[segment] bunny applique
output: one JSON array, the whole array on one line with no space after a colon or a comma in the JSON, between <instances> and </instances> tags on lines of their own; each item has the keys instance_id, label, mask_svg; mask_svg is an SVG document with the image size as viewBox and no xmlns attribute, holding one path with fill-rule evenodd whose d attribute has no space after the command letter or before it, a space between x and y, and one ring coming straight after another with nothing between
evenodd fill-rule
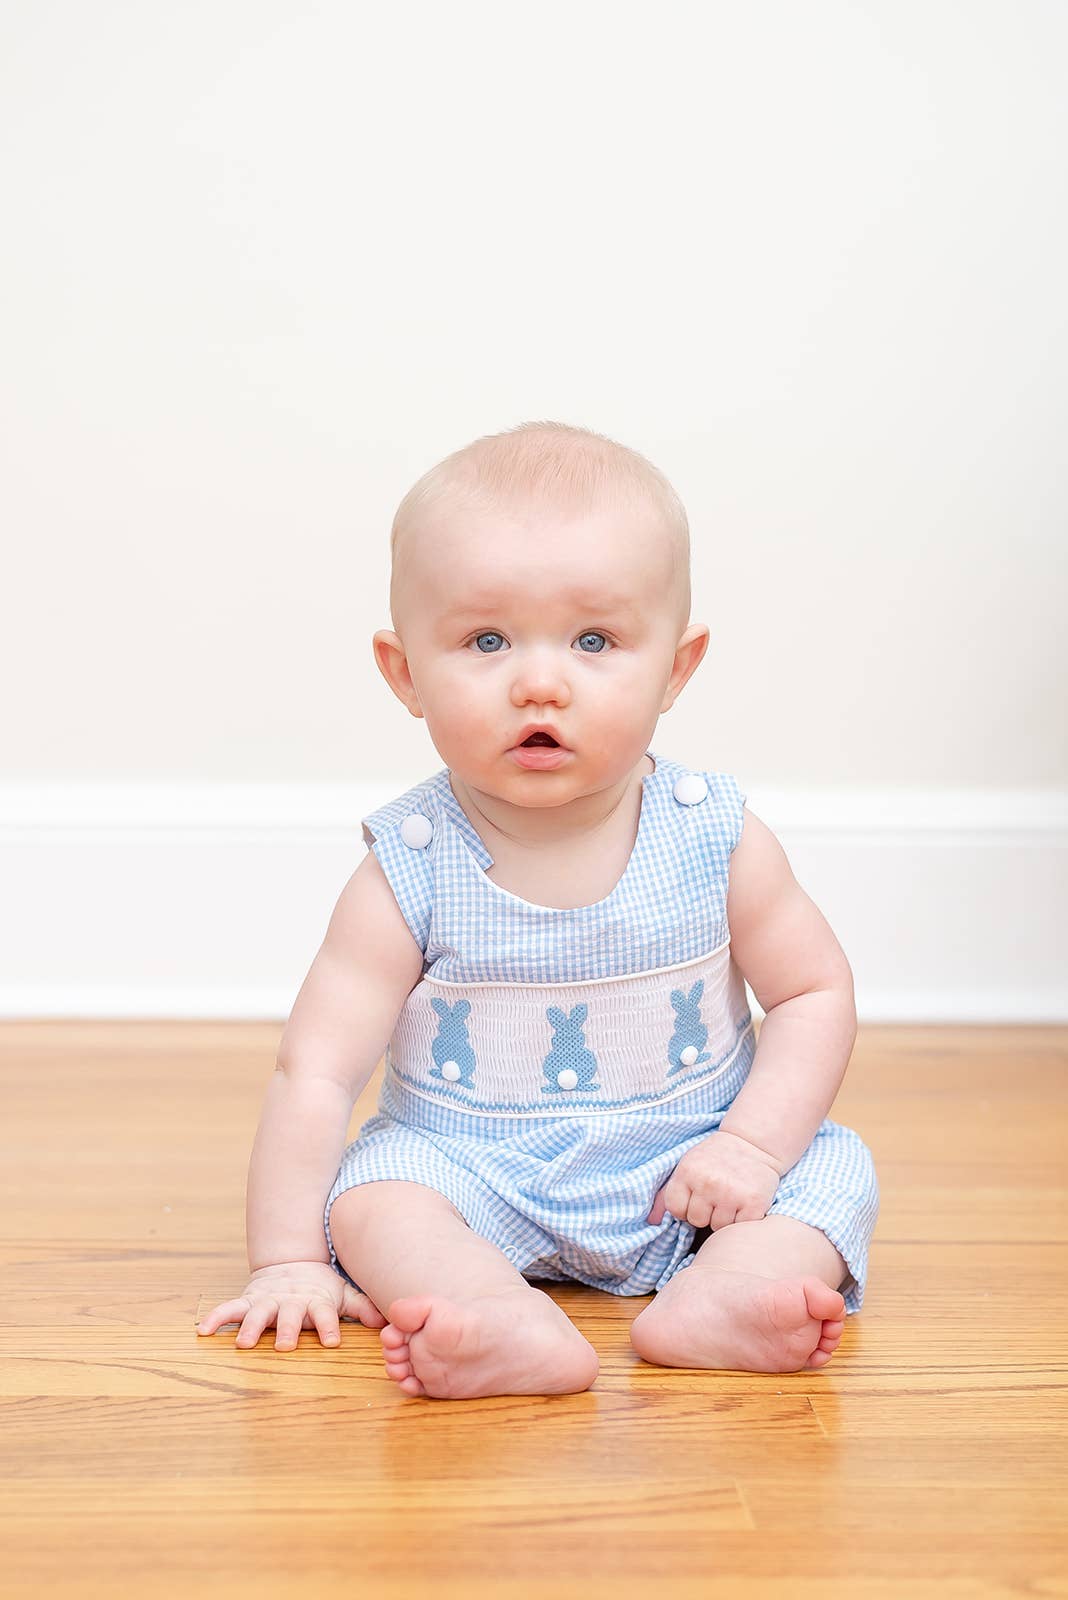
<instances>
[{"instance_id":1,"label":"bunny applique","mask_svg":"<svg viewBox=\"0 0 1068 1600\"><path fill-rule=\"evenodd\" d=\"M553 1094L578 1090L599 1092L601 1085L594 1080L598 1065L596 1056L586 1047L583 1035L583 1027L588 1011L587 1004L581 1003L574 1006L567 1015L555 1005L547 1009L546 1016L553 1028L552 1049L542 1062L543 1070L548 1081L542 1085L542 1092Z\"/></svg>"},{"instance_id":2,"label":"bunny applique","mask_svg":"<svg viewBox=\"0 0 1068 1600\"><path fill-rule=\"evenodd\" d=\"M429 1069L429 1076L451 1083L458 1083L467 1088L474 1088L474 1072L476 1057L469 1040L465 1021L471 1010L470 1002L463 998L451 1005L440 997L433 997L430 1003L439 1018L438 1032L431 1045L435 1065Z\"/></svg>"},{"instance_id":3,"label":"bunny applique","mask_svg":"<svg viewBox=\"0 0 1068 1600\"><path fill-rule=\"evenodd\" d=\"M671 991L671 1003L676 1013L675 1028L668 1045L669 1076L679 1071L711 1060L711 1055L702 1052L708 1039L708 1029L700 1018L700 1002L704 989L704 979L694 983L687 994L678 989Z\"/></svg>"}]
</instances>

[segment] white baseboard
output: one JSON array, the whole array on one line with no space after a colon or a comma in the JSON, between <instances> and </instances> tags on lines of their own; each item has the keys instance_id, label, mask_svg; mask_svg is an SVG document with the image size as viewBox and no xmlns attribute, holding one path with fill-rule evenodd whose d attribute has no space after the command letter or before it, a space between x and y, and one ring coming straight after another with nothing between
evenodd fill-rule
<instances>
[{"instance_id":1,"label":"white baseboard","mask_svg":"<svg viewBox=\"0 0 1068 1600\"><path fill-rule=\"evenodd\" d=\"M317 950L339 892L364 855L359 819L408 786L404 778L388 783L341 785L0 785L0 1016L8 1018L256 1018L284 1020ZM861 1022L1068 1022L1068 791L751 791L747 802L781 839L796 876L830 921L852 964Z\"/></svg>"}]
</instances>

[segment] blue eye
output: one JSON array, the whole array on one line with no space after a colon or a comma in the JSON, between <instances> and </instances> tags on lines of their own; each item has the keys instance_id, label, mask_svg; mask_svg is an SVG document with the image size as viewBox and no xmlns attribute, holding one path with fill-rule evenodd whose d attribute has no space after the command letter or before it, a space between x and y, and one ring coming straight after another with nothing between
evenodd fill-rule
<instances>
[{"instance_id":1,"label":"blue eye","mask_svg":"<svg viewBox=\"0 0 1068 1600\"><path fill-rule=\"evenodd\" d=\"M597 641L591 650L583 650L583 653L600 653L608 643L604 635L597 632L588 632L580 635L578 641L581 646L586 641Z\"/></svg>"},{"instance_id":2,"label":"blue eye","mask_svg":"<svg viewBox=\"0 0 1068 1600\"><path fill-rule=\"evenodd\" d=\"M472 642L480 653L499 653L500 646L504 644L503 636L495 632L488 632L478 635ZM482 650L482 643L487 640L499 642L491 645L487 650Z\"/></svg>"}]
</instances>

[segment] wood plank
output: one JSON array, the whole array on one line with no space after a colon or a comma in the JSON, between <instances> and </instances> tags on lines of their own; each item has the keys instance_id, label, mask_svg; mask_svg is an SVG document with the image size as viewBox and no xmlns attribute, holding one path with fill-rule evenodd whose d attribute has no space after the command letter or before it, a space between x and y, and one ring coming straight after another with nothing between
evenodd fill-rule
<instances>
[{"instance_id":1,"label":"wood plank","mask_svg":"<svg viewBox=\"0 0 1068 1600\"><path fill-rule=\"evenodd\" d=\"M0 1187L0 1262L6 1290L0 1337L0 1513L5 1596L95 1596L142 1588L155 1595L317 1596L328 1583L381 1597L636 1596L655 1584L687 1597L853 1597L1068 1595L1068 1344L1067 1029L864 1029L833 1116L859 1130L875 1152L883 1195L867 1301L827 1368L796 1374L705 1372L647 1366L628 1344L629 1323L645 1304L563 1284L549 1291L598 1348L603 1367L585 1395L440 1402L408 1399L385 1376L376 1333L345 1323L339 1350L325 1350L306 1332L296 1352L275 1352L271 1330L254 1351L236 1351L233 1330L199 1339L195 1318L244 1284L243 1187L249 1149L281 1030L279 1024L0 1024L0 1089L5 1107ZM374 1108L374 1079L354 1111L352 1132Z\"/></svg>"},{"instance_id":2,"label":"wood plank","mask_svg":"<svg viewBox=\"0 0 1068 1600\"><path fill-rule=\"evenodd\" d=\"M845 1595L870 1600L989 1600L1066 1594L1063 1537L1043 1531L1020 1535L977 1528L966 1535L927 1530L918 1549L906 1523L868 1533L851 1530L848 1542L811 1528L780 1533L712 1527L697 1519L680 1545L676 1530L631 1532L624 1523L609 1540L596 1529L572 1530L549 1496L546 1516L528 1515L504 1533L469 1515L443 1512L426 1527L375 1522L358 1506L316 1514L284 1510L235 1516L208 1506L199 1507L195 1521L174 1515L130 1517L120 1510L107 1515L65 1514L59 1527L50 1513L0 1519L5 1545L5 1600L51 1600L72 1595L98 1600L141 1589L154 1597L243 1595L284 1599L320 1595L325 1585L377 1600L412 1600L429 1594L459 1600L477 1593L512 1599L612 1600L670 1582L671 1599L818 1600Z\"/></svg>"}]
</instances>

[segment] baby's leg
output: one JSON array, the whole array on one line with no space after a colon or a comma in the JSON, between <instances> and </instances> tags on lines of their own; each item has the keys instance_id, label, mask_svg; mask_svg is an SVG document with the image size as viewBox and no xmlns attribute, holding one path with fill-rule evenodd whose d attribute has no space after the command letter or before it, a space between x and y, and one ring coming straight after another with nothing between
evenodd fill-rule
<instances>
[{"instance_id":1,"label":"baby's leg","mask_svg":"<svg viewBox=\"0 0 1068 1600\"><path fill-rule=\"evenodd\" d=\"M825 1365L838 1345L844 1328L845 1301L837 1289L850 1274L841 1254L822 1232L792 1217L774 1213L758 1221L739 1222L717 1230L703 1243L690 1265L672 1278L635 1320L630 1331L634 1347L645 1360L658 1365L788 1372Z\"/></svg>"},{"instance_id":2,"label":"baby's leg","mask_svg":"<svg viewBox=\"0 0 1068 1600\"><path fill-rule=\"evenodd\" d=\"M597 1376L598 1360L593 1349L549 1295L531 1287L497 1247L473 1231L443 1195L421 1183L382 1180L365 1183L343 1192L332 1205L329 1221L335 1251L344 1269L390 1320L380 1334L388 1374L407 1393L448 1399L497 1394L569 1393L587 1389Z\"/></svg>"}]
</instances>

